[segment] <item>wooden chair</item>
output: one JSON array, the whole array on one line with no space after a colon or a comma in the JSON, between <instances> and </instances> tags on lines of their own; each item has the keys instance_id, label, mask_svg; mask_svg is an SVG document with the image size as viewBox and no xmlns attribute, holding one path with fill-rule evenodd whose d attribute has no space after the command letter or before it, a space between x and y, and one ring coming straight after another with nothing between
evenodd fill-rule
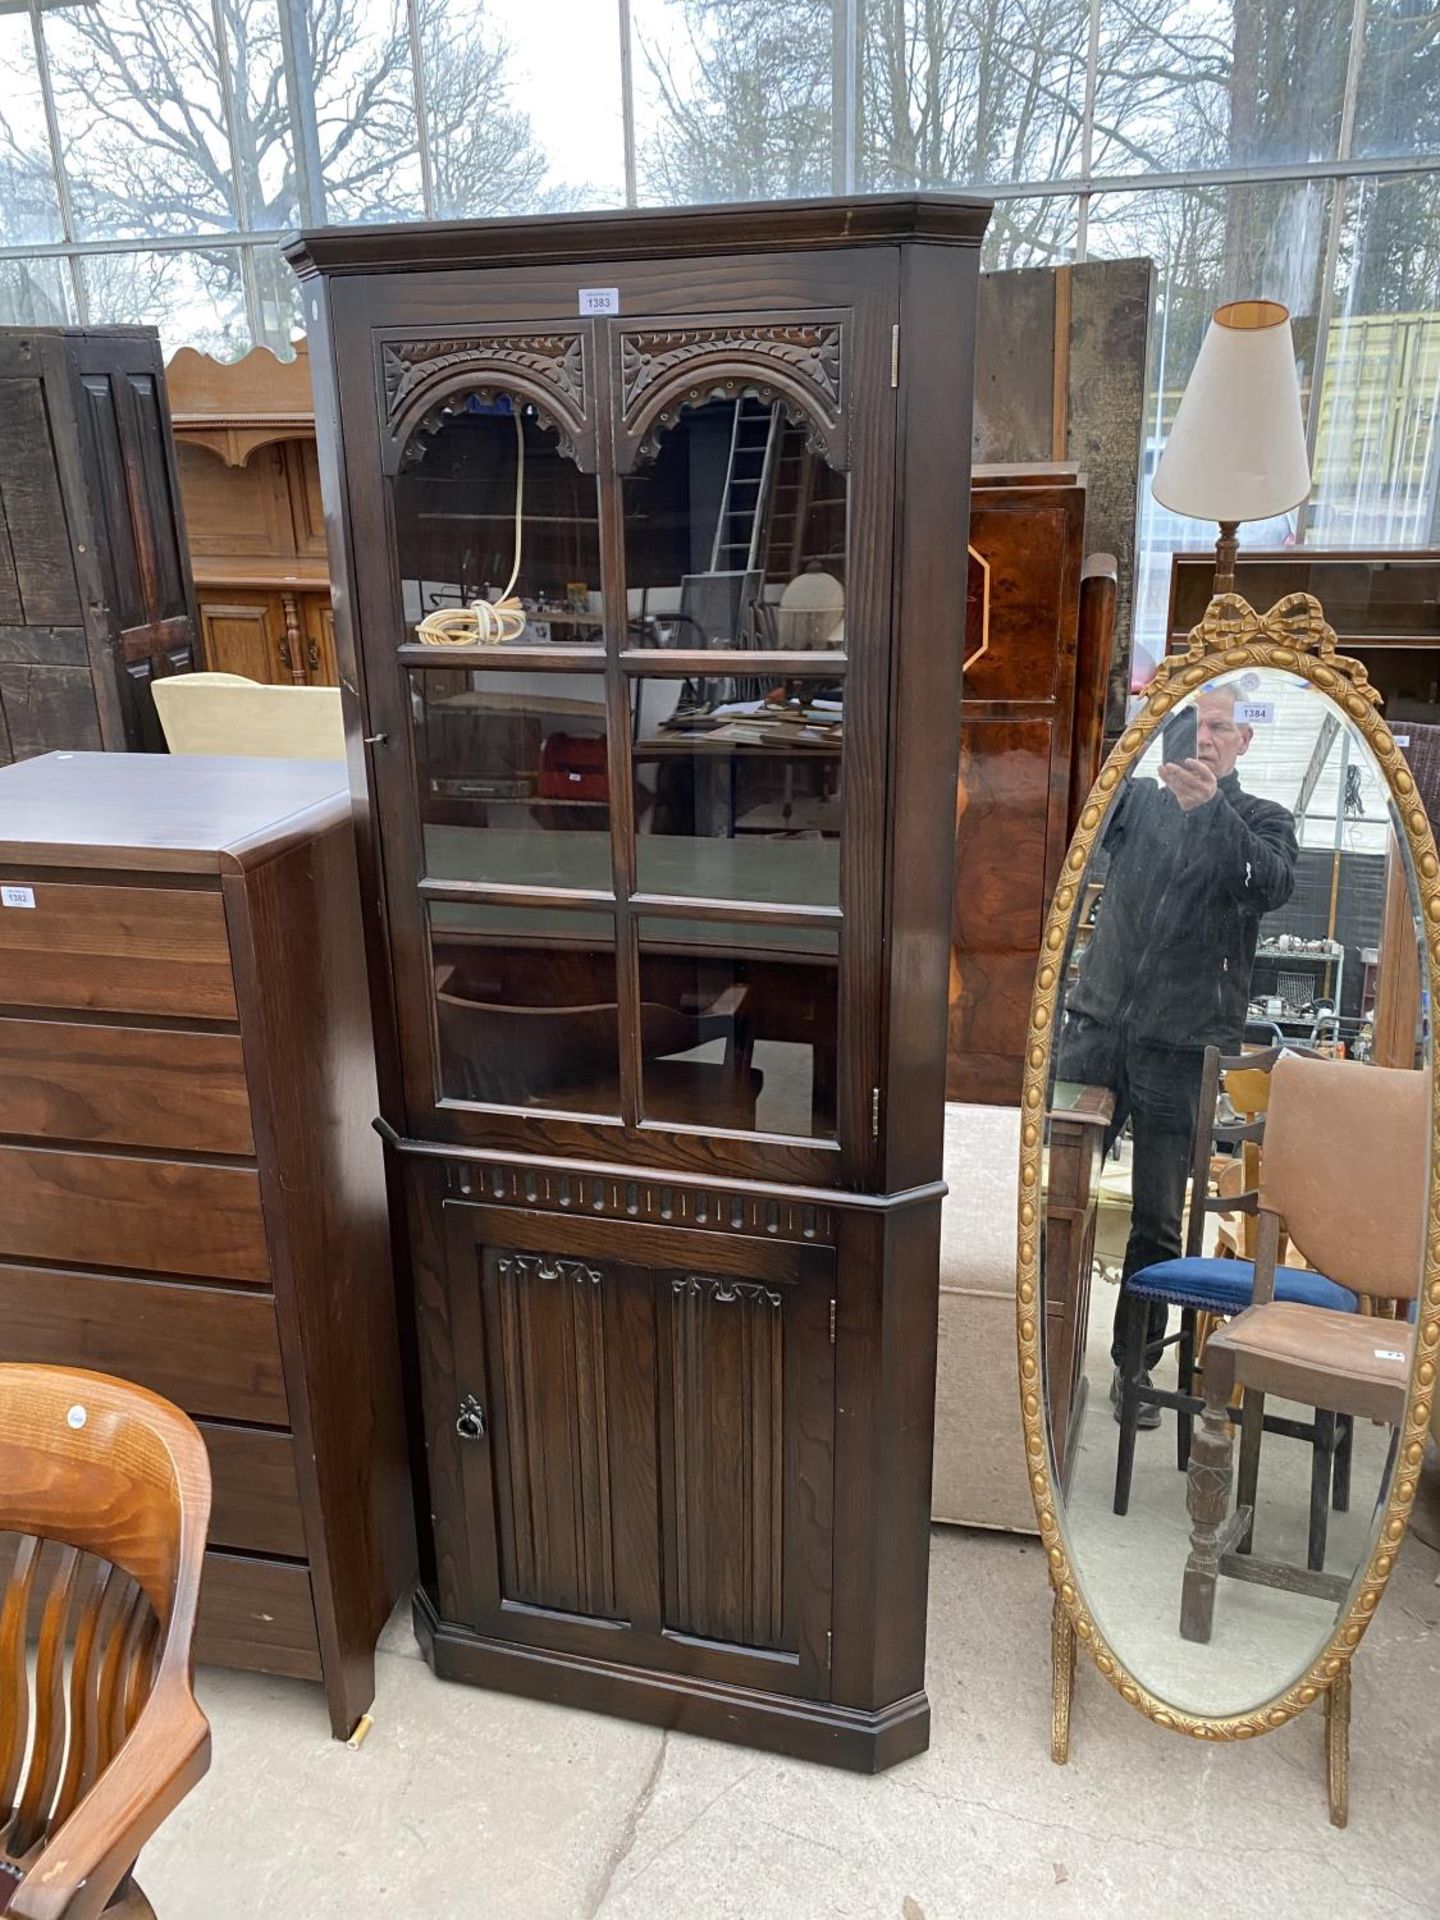
<instances>
[{"instance_id":1,"label":"wooden chair","mask_svg":"<svg viewBox=\"0 0 1440 1920\"><path fill-rule=\"evenodd\" d=\"M187 1417L152 1393L94 1373L42 1366L0 1365L0 1531L20 1538L0 1600L0 1912L10 1920L88 1920L100 1914L153 1920L153 1909L130 1877L141 1847L208 1769L211 1732L192 1694L192 1641L210 1505L210 1469L203 1440ZM26 1641L38 1615L38 1640L32 1671Z\"/></svg>"},{"instance_id":2,"label":"wooden chair","mask_svg":"<svg viewBox=\"0 0 1440 1920\"><path fill-rule=\"evenodd\" d=\"M1197 1112L1186 1245L1183 1255L1140 1270L1126 1284L1125 1340L1113 1512L1127 1513L1140 1407L1154 1404L1177 1412L1177 1466L1188 1468L1193 1424L1205 1404L1196 1389L1202 1338L1214 1324L1247 1308L1254 1297L1253 1220L1258 1208L1257 1178L1273 1069L1282 1056L1296 1057L1283 1047L1227 1057L1213 1047L1206 1049ZM1347 1509L1352 1428L1324 1416L1308 1423L1271 1415L1262 1422L1266 1432L1308 1442L1312 1448L1312 1490L1320 1505L1309 1548L1312 1565L1323 1566L1326 1508L1332 1494L1338 1511ZM1279 1264L1273 1266L1274 1295L1282 1301L1354 1313L1357 1295L1320 1271ZM1178 1390L1145 1385L1147 1306L1156 1299L1181 1309L1180 1331L1164 1343L1177 1346ZM1215 1215L1242 1219L1244 1258L1207 1256L1204 1251L1205 1225ZM1214 1178L1215 1147L1239 1147L1240 1181ZM1237 1115L1234 1120L1216 1118L1222 1087Z\"/></svg>"},{"instance_id":3,"label":"wooden chair","mask_svg":"<svg viewBox=\"0 0 1440 1920\"><path fill-rule=\"evenodd\" d=\"M1253 1553L1259 1441L1267 1393L1316 1408L1318 1422L1343 1414L1400 1428L1406 1401L1415 1329L1410 1321L1306 1306L1277 1298L1275 1283L1282 1225L1315 1262L1369 1302L1412 1302L1422 1278L1430 1132L1430 1077L1422 1072L1286 1055L1275 1065L1259 1207L1253 1305L1213 1334L1207 1347L1202 1422L1193 1445L1187 1493L1193 1528L1183 1584L1181 1634L1202 1643L1211 1637L1218 1579L1227 1576L1341 1603L1349 1590L1349 1577L1262 1560ZM1231 1399L1243 1392L1241 1458L1236 1508L1228 1517L1233 1447Z\"/></svg>"},{"instance_id":4,"label":"wooden chair","mask_svg":"<svg viewBox=\"0 0 1440 1920\"><path fill-rule=\"evenodd\" d=\"M505 1101L511 1080L494 1066L520 1055L541 1085L563 1102L566 1087L585 1091L587 1112L597 1092L618 1103L617 1053L620 1013L616 1002L540 1006L488 1001L456 990L454 965L437 966L437 1014L441 1041L455 1092L467 1099ZM747 987L733 983L712 997L692 996L682 1008L642 1002L640 1010L641 1051L645 1066L646 1117L683 1122L700 1118L739 1130L752 1131L765 1075L753 1065ZM723 1058L716 1062L673 1059L713 1039L723 1042Z\"/></svg>"},{"instance_id":5,"label":"wooden chair","mask_svg":"<svg viewBox=\"0 0 1440 1920\"><path fill-rule=\"evenodd\" d=\"M342 761L346 755L339 688L332 687L268 685L229 673L202 672L165 677L154 681L155 703L170 753L178 755L209 755Z\"/></svg>"}]
</instances>

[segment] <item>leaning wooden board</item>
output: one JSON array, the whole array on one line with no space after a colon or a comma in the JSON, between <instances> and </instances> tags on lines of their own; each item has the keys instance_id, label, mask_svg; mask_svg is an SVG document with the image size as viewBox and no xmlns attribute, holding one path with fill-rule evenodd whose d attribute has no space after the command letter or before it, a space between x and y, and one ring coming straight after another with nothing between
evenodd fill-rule
<instances>
[{"instance_id":1,"label":"leaning wooden board","mask_svg":"<svg viewBox=\"0 0 1440 1920\"><path fill-rule=\"evenodd\" d=\"M346 1736L372 1701L374 1641L414 1569L414 1545L380 1144L369 1128L376 1104L348 800L338 768L318 763L79 754L46 756L0 772L0 1353L5 1359L83 1366L136 1381L171 1398L197 1421L210 1453L214 1496L196 1653L198 1659L323 1682L335 1734Z\"/></svg>"}]
</instances>

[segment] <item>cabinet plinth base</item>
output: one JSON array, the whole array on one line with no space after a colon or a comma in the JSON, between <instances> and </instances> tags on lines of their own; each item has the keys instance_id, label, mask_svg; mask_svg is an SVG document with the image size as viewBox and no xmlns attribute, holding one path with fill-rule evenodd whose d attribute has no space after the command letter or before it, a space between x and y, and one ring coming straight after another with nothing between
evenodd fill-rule
<instances>
[{"instance_id":1,"label":"cabinet plinth base","mask_svg":"<svg viewBox=\"0 0 1440 1920\"><path fill-rule=\"evenodd\" d=\"M730 1741L792 1757L866 1773L879 1773L924 1751L929 1745L930 1706L924 1691L872 1712L736 1687L486 1638L440 1617L424 1588L417 1590L412 1617L422 1651L437 1677L624 1718L683 1733Z\"/></svg>"}]
</instances>

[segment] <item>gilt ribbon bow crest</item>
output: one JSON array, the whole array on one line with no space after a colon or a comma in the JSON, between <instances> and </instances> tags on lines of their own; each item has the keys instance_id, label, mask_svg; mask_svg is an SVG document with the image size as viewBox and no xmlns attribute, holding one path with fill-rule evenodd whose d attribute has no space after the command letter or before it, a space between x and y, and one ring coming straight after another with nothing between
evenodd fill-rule
<instances>
[{"instance_id":1,"label":"gilt ribbon bow crest","mask_svg":"<svg viewBox=\"0 0 1440 1920\"><path fill-rule=\"evenodd\" d=\"M1262 616L1241 596L1232 592L1218 595L1211 601L1201 622L1190 632L1187 652L1166 659L1155 677L1162 680L1196 660L1217 654L1238 653L1259 644L1278 650L1261 663L1283 668L1292 663L1285 656L1309 655L1351 682L1355 692L1371 704L1379 705L1381 693L1370 685L1364 663L1336 652L1337 634L1325 619L1321 605L1312 595L1298 592L1284 596ZM1233 665L1248 664L1238 658Z\"/></svg>"}]
</instances>

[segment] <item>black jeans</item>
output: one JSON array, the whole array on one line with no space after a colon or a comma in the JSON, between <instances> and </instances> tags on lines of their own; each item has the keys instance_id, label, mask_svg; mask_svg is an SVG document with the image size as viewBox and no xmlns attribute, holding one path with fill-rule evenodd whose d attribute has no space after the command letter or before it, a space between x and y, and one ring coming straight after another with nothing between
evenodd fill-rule
<instances>
[{"instance_id":1,"label":"black jeans","mask_svg":"<svg viewBox=\"0 0 1440 1920\"><path fill-rule=\"evenodd\" d=\"M1113 1028L1080 1015L1065 1016L1057 1059L1058 1078L1113 1089L1117 1100L1105 1147L1109 1150L1128 1117L1133 1136L1132 1223L1124 1259L1112 1335L1111 1359L1117 1367L1124 1357L1125 1285L1131 1275L1154 1263L1179 1256L1182 1249L1181 1232L1187 1181L1190 1169L1204 1055L1202 1049L1172 1048L1137 1039L1125 1028ZM1164 1302L1152 1301L1148 1309L1146 1364L1151 1368L1159 1360L1169 1312Z\"/></svg>"}]
</instances>

